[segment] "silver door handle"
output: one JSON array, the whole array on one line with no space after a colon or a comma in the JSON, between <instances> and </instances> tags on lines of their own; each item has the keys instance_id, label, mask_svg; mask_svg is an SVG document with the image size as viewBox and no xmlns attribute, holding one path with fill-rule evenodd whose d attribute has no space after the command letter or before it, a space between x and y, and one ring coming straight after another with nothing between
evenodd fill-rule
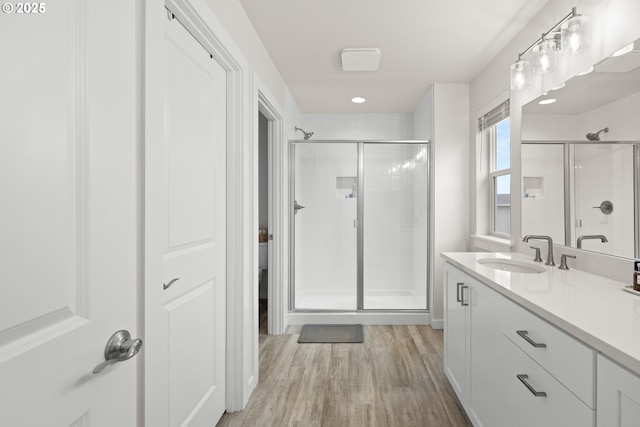
<instances>
[{"instance_id":1,"label":"silver door handle","mask_svg":"<svg viewBox=\"0 0 640 427\"><path fill-rule=\"evenodd\" d=\"M163 290L165 290L167 289L181 278L174 278L167 283L163 283Z\"/></svg>"},{"instance_id":2,"label":"silver door handle","mask_svg":"<svg viewBox=\"0 0 640 427\"><path fill-rule=\"evenodd\" d=\"M131 339L131 336L129 332L125 330L119 330L111 336L106 345L105 350L105 361L96 366L93 371L93 374L97 374L101 372L110 365L130 359L137 354L143 345L142 340L138 339Z\"/></svg>"}]
</instances>

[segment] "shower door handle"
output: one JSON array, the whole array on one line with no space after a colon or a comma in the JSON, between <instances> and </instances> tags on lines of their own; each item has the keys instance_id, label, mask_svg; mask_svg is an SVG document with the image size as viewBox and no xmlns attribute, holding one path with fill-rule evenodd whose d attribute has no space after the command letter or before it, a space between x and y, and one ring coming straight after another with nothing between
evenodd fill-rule
<instances>
[{"instance_id":1,"label":"shower door handle","mask_svg":"<svg viewBox=\"0 0 640 427\"><path fill-rule=\"evenodd\" d=\"M297 214L298 211L305 208L306 207L299 204L298 204L297 200L294 200L294 214Z\"/></svg>"}]
</instances>

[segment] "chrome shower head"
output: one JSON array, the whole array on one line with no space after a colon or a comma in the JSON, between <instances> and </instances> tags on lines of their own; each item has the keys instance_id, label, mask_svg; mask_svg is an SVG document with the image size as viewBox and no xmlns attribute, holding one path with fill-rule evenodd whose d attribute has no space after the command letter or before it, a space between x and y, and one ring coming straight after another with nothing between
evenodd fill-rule
<instances>
[{"instance_id":1,"label":"chrome shower head","mask_svg":"<svg viewBox=\"0 0 640 427\"><path fill-rule=\"evenodd\" d=\"M602 132L608 133L609 129L608 127L607 127L600 130L596 133L588 133L586 134L586 138L590 141L600 141L600 136L598 135Z\"/></svg>"},{"instance_id":2,"label":"chrome shower head","mask_svg":"<svg viewBox=\"0 0 640 427\"><path fill-rule=\"evenodd\" d=\"M310 139L311 136L313 136L314 132L307 132L305 131L301 128L295 127L295 130L298 131L298 130L302 132L303 132L304 136L304 140L306 140Z\"/></svg>"}]
</instances>

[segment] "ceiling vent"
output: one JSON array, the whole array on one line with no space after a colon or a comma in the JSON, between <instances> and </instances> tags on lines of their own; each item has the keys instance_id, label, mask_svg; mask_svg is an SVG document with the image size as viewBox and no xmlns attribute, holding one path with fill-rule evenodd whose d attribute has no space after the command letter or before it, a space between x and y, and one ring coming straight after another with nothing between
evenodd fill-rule
<instances>
[{"instance_id":1,"label":"ceiling vent","mask_svg":"<svg viewBox=\"0 0 640 427\"><path fill-rule=\"evenodd\" d=\"M377 71L379 67L381 51L377 48L348 48L342 50L341 58L342 60L342 67L344 71Z\"/></svg>"}]
</instances>

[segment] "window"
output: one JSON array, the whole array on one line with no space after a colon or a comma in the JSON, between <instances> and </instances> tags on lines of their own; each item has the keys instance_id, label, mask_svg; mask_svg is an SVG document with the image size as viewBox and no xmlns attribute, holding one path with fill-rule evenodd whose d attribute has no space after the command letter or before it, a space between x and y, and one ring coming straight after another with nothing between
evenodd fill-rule
<instances>
[{"instance_id":1,"label":"window","mask_svg":"<svg viewBox=\"0 0 640 427\"><path fill-rule=\"evenodd\" d=\"M488 142L489 154L489 188L490 208L489 217L490 221L489 228L490 234L499 237L510 238L511 226L510 222L511 216L511 203L510 182L511 178L510 167L510 133L509 102L508 100L480 118L480 128L484 142Z\"/></svg>"}]
</instances>

